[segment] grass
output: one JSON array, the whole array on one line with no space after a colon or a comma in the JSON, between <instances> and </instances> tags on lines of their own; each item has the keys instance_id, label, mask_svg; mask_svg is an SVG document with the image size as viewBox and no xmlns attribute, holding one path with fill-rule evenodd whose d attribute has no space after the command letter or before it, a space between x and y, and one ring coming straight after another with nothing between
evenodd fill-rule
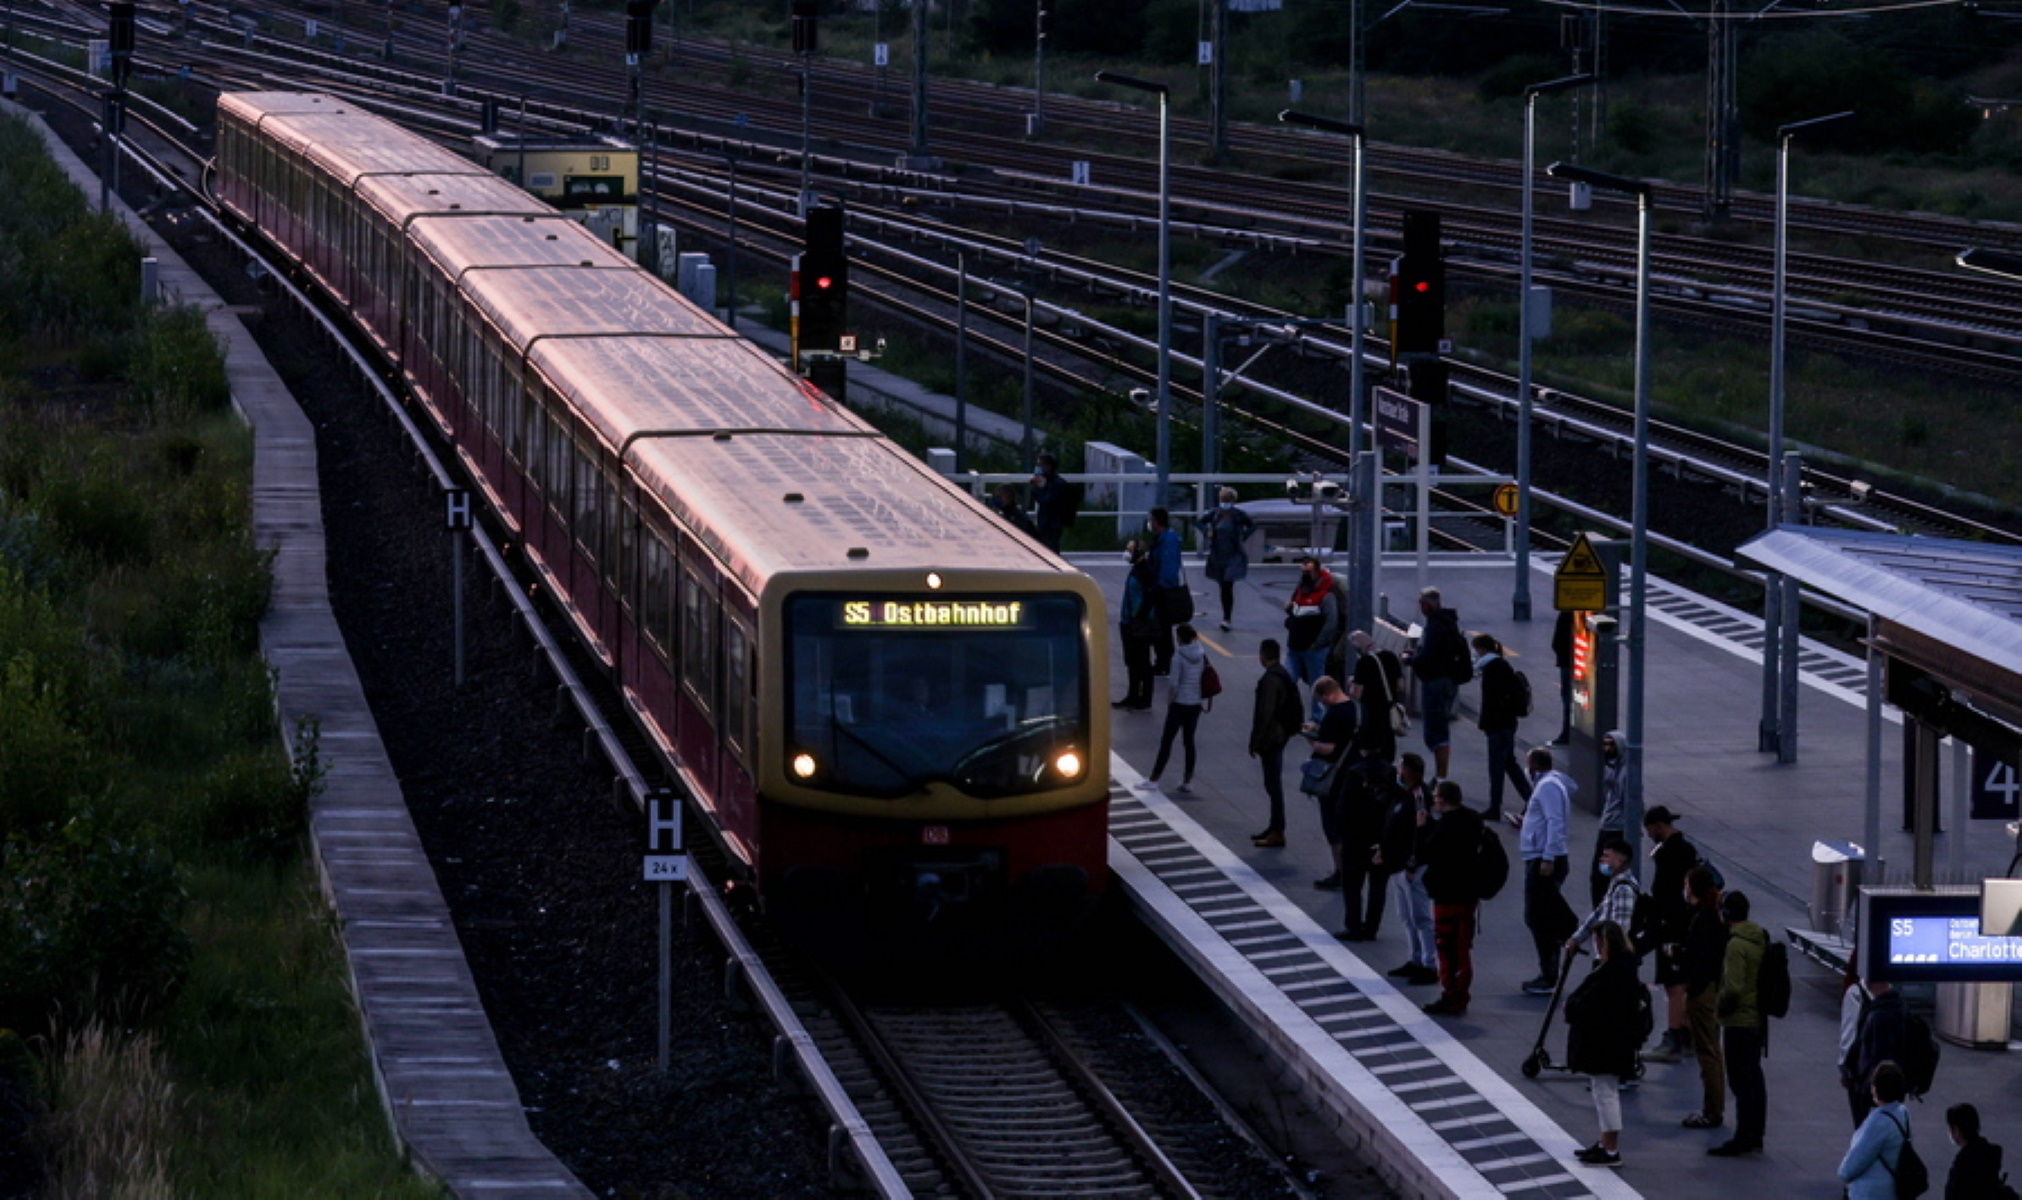
<instances>
[{"instance_id":1,"label":"grass","mask_svg":"<svg viewBox=\"0 0 2022 1200\"><path fill-rule=\"evenodd\" d=\"M270 554L253 543L250 507L251 437L230 412L220 347L193 310L141 309L127 275L139 248L102 227L74 189L54 183L21 125L0 120L0 171L17 201L0 214L0 261L23 263L31 294L0 298L0 761L0 1024L28 1033L42 1048L44 1069L28 1073L47 1114L38 1132L50 1196L194 1197L437 1196L401 1162L373 1088L340 948L303 851L307 802L321 776L313 728L300 731L293 765L278 735L270 675L258 654L257 627L271 600Z\"/></svg>"}]
</instances>

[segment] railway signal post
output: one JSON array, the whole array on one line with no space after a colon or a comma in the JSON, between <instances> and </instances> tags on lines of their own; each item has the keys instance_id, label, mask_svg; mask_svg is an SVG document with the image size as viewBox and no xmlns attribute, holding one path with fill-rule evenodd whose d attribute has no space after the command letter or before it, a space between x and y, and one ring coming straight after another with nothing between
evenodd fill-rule
<instances>
[{"instance_id":1,"label":"railway signal post","mask_svg":"<svg viewBox=\"0 0 2022 1200\"><path fill-rule=\"evenodd\" d=\"M644 799L647 822L646 851L643 862L644 880L658 884L657 985L657 1069L664 1074L670 1067L672 1011L671 992L671 946L674 885L686 883L689 862L683 851L682 811L680 801L670 789L658 788L649 791Z\"/></svg>"},{"instance_id":2,"label":"railway signal post","mask_svg":"<svg viewBox=\"0 0 2022 1200\"><path fill-rule=\"evenodd\" d=\"M848 332L848 262L844 244L844 209L827 204L807 210L803 252L798 258L793 294L795 370L802 370L825 393L841 402L846 396L846 370L841 352L842 341Z\"/></svg>"},{"instance_id":3,"label":"railway signal post","mask_svg":"<svg viewBox=\"0 0 2022 1200\"><path fill-rule=\"evenodd\" d=\"M460 690L465 680L464 597L464 559L473 525L471 494L467 489L451 488L444 491L446 531L457 534L452 550L453 598L454 684Z\"/></svg>"},{"instance_id":4,"label":"railway signal post","mask_svg":"<svg viewBox=\"0 0 2022 1200\"><path fill-rule=\"evenodd\" d=\"M118 139L123 125L126 81L129 75L136 36L136 8L132 0L116 0L109 7L108 42L113 85L105 99L102 146L105 162L101 175L101 211L109 211L111 193L117 190L119 169Z\"/></svg>"}]
</instances>

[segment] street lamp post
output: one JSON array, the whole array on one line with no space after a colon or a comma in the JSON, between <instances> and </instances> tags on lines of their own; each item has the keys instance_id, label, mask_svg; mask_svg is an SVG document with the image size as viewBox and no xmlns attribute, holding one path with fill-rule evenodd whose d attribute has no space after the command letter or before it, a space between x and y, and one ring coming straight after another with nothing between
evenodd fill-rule
<instances>
[{"instance_id":1,"label":"street lamp post","mask_svg":"<svg viewBox=\"0 0 2022 1200\"><path fill-rule=\"evenodd\" d=\"M1792 139L1797 131L1853 117L1851 110L1779 126L1773 242L1773 271L1767 489L1767 528L1774 531L1784 520L1785 334L1789 154ZM1795 623L1798 601L1796 581L1772 572L1765 580L1762 704L1759 726L1758 751L1775 751L1781 764L1796 762L1796 671L1798 656Z\"/></svg>"},{"instance_id":2,"label":"street lamp post","mask_svg":"<svg viewBox=\"0 0 2022 1200\"><path fill-rule=\"evenodd\" d=\"M1280 122L1347 136L1352 139L1351 224L1351 329L1349 461L1353 464L1362 450L1362 431L1368 415L1365 379L1365 343L1366 137L1363 124L1335 120L1296 110L1283 110L1279 115ZM1350 628L1369 629L1373 621L1376 566L1381 523L1380 495L1363 496L1367 519L1361 534L1354 541L1366 542L1362 552L1351 559ZM1353 10L1359 23L1359 2Z\"/></svg>"},{"instance_id":3,"label":"street lamp post","mask_svg":"<svg viewBox=\"0 0 2022 1200\"><path fill-rule=\"evenodd\" d=\"M1169 161L1170 155L1169 86L1110 71L1097 71L1095 80L1153 94L1158 97L1159 131L1158 182L1158 286L1156 416L1156 504L1167 504L1170 477L1171 407L1170 188Z\"/></svg>"},{"instance_id":4,"label":"street lamp post","mask_svg":"<svg viewBox=\"0 0 2022 1200\"><path fill-rule=\"evenodd\" d=\"M1532 418L1532 349L1534 338L1532 307L1533 267L1533 192L1535 168L1535 118L1537 97L1577 87L1592 81L1592 74L1577 74L1528 86L1524 92L1524 118L1521 211L1520 286L1519 290L1520 340L1519 349L1517 463L1518 508L1515 541L1515 575L1512 605L1514 621L1529 621L1532 615L1530 578Z\"/></svg>"},{"instance_id":5,"label":"street lamp post","mask_svg":"<svg viewBox=\"0 0 2022 1200\"><path fill-rule=\"evenodd\" d=\"M1548 165L1546 174L1637 198L1637 226L1634 370L1634 450L1628 650L1628 700L1623 753L1626 779L1623 829L1641 829L1643 806L1644 713L1646 686L1645 656L1649 487L1650 359L1650 222L1653 199L1651 186L1647 182L1563 163Z\"/></svg>"}]
</instances>

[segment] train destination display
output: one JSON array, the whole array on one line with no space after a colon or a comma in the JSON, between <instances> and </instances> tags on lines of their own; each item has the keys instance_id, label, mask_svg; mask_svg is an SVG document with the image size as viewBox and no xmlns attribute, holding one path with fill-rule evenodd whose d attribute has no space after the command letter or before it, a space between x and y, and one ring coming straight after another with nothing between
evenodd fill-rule
<instances>
[{"instance_id":1,"label":"train destination display","mask_svg":"<svg viewBox=\"0 0 2022 1200\"><path fill-rule=\"evenodd\" d=\"M848 600L840 602L838 625L843 628L874 628L943 629L1022 628L1026 623L1026 603L1015 600L931 600L908 598L904 599Z\"/></svg>"},{"instance_id":2,"label":"train destination display","mask_svg":"<svg viewBox=\"0 0 2022 1200\"><path fill-rule=\"evenodd\" d=\"M1982 935L1981 899L1977 891L1936 893L1864 893L1863 902L1868 914L1862 928L1877 934L1864 949L1864 963L1871 977L1898 982L1993 982L2022 980L2022 937Z\"/></svg>"}]
</instances>

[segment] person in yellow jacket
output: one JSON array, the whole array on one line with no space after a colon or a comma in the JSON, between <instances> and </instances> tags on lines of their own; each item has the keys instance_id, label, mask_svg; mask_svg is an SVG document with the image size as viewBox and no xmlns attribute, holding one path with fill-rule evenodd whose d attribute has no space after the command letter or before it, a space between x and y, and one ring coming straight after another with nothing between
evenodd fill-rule
<instances>
[{"instance_id":1,"label":"person in yellow jacket","mask_svg":"<svg viewBox=\"0 0 2022 1200\"><path fill-rule=\"evenodd\" d=\"M1710 1155L1728 1157L1759 1153L1763 1148L1766 1119L1766 1089L1762 1061L1766 1051L1766 1025L1759 1006L1758 976L1770 939L1761 926L1749 920L1750 904L1745 892L1731 891L1722 898L1721 908L1729 930L1722 980L1716 1008L1723 1035L1723 1054L1736 1114L1736 1132L1731 1140L1708 1149Z\"/></svg>"}]
</instances>

